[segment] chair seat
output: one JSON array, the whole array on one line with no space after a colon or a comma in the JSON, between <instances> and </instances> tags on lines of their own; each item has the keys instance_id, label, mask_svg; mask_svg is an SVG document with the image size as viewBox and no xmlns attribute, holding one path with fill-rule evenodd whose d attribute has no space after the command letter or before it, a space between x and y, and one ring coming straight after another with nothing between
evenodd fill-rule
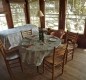
<instances>
[{"instance_id":1,"label":"chair seat","mask_svg":"<svg viewBox=\"0 0 86 80\"><path fill-rule=\"evenodd\" d=\"M73 50L72 49L68 49L68 54L72 54Z\"/></svg>"},{"instance_id":2,"label":"chair seat","mask_svg":"<svg viewBox=\"0 0 86 80\"><path fill-rule=\"evenodd\" d=\"M65 49L66 44L62 44L57 48L60 49L64 48ZM73 45L69 44L71 45L68 45L67 49L73 49Z\"/></svg>"},{"instance_id":3,"label":"chair seat","mask_svg":"<svg viewBox=\"0 0 86 80\"><path fill-rule=\"evenodd\" d=\"M67 51L67 45L65 45L66 47L64 47L63 48L60 46L60 48L57 47L54 47L52 55L50 55L44 58L44 60L43 60L43 73L45 69L48 71L52 73L52 80L54 80L55 74L58 74L59 77L61 75L63 74L63 71L64 71L64 61L65 61L66 50ZM56 71L57 68L60 70ZM60 49L61 48L61 49Z\"/></svg>"},{"instance_id":4,"label":"chair seat","mask_svg":"<svg viewBox=\"0 0 86 80\"><path fill-rule=\"evenodd\" d=\"M63 63L62 58L56 58L54 64L54 66L56 66L62 63L62 61ZM53 60L51 59L54 58L50 56L50 57L45 58L45 61L52 65L53 64Z\"/></svg>"},{"instance_id":5,"label":"chair seat","mask_svg":"<svg viewBox=\"0 0 86 80\"><path fill-rule=\"evenodd\" d=\"M66 45L67 44L62 44L57 48L60 49L65 49Z\"/></svg>"},{"instance_id":6,"label":"chair seat","mask_svg":"<svg viewBox=\"0 0 86 80\"><path fill-rule=\"evenodd\" d=\"M70 44L67 49L69 50L73 49L73 46Z\"/></svg>"},{"instance_id":7,"label":"chair seat","mask_svg":"<svg viewBox=\"0 0 86 80\"><path fill-rule=\"evenodd\" d=\"M0 52L2 55L5 61L7 69L11 79L9 80L14 80L14 76L12 70L10 69L17 67L19 67L20 65L22 72L23 70L21 60L19 56L20 56L19 53L19 46L13 47L15 48L7 49L5 48L1 40L0 41Z\"/></svg>"},{"instance_id":8,"label":"chair seat","mask_svg":"<svg viewBox=\"0 0 86 80\"><path fill-rule=\"evenodd\" d=\"M11 60L16 59L20 56L19 55L18 53L9 53L11 54L7 54L6 59L7 60Z\"/></svg>"}]
</instances>

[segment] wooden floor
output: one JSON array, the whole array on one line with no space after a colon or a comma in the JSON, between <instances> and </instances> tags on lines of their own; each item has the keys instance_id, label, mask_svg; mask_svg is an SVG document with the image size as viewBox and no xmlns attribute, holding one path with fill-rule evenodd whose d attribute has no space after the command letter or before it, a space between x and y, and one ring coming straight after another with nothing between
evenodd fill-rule
<instances>
[{"instance_id":1,"label":"wooden floor","mask_svg":"<svg viewBox=\"0 0 86 80\"><path fill-rule=\"evenodd\" d=\"M57 78L56 80L86 80L86 51L85 51L82 49L76 49L74 57L74 60L71 61L66 64L65 67L63 75ZM20 68L14 69L13 71L16 79L14 80L51 80L51 75L47 72L43 74L38 74L36 70L36 67L34 66L28 65L24 65L23 63L24 71L25 72L21 72ZM8 73L3 59L1 55L0 56L0 80L10 80L9 74Z\"/></svg>"}]
</instances>

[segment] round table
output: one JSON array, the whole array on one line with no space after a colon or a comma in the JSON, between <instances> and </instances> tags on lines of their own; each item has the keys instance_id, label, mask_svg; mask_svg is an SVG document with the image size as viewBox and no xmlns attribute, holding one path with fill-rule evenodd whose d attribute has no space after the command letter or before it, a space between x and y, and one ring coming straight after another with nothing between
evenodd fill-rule
<instances>
[{"instance_id":1,"label":"round table","mask_svg":"<svg viewBox=\"0 0 86 80\"><path fill-rule=\"evenodd\" d=\"M61 40L59 38L50 36L51 35L44 35L44 42L40 41L38 36L33 36L35 37L31 36L28 38L23 39L20 44L21 45L23 46L22 49L25 49L26 52L24 53L22 53L23 61L27 61L29 63L33 63L37 66L39 66L42 62L45 56L49 55L51 52L52 54L52 52L54 48L54 47L58 47L61 43Z\"/></svg>"}]
</instances>

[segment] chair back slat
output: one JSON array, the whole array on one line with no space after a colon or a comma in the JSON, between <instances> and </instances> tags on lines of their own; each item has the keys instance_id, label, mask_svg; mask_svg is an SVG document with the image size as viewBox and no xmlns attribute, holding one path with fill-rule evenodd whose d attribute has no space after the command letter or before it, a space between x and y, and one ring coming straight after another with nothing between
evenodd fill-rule
<instances>
[{"instance_id":1,"label":"chair back slat","mask_svg":"<svg viewBox=\"0 0 86 80\"><path fill-rule=\"evenodd\" d=\"M4 58L5 56L5 49L1 40L0 41L0 51L3 56Z\"/></svg>"},{"instance_id":2,"label":"chair back slat","mask_svg":"<svg viewBox=\"0 0 86 80\"><path fill-rule=\"evenodd\" d=\"M75 33L67 31L66 36L67 49L66 62L66 63L71 60L73 60L74 54L74 52L77 46L76 47L78 38L78 33Z\"/></svg>"},{"instance_id":3,"label":"chair back slat","mask_svg":"<svg viewBox=\"0 0 86 80\"><path fill-rule=\"evenodd\" d=\"M65 61L66 59L65 60L66 56L67 48L67 44L65 44L63 48L61 47L57 48L59 47L55 47L54 46L52 55L50 55L44 58L43 63L43 73L45 69L52 73L52 80L54 80L54 75L56 74L53 74L58 72L54 69L58 69L56 68L60 69L62 69L58 71L59 74L57 75L62 75L63 74ZM60 71L62 72L59 72Z\"/></svg>"},{"instance_id":4,"label":"chair back slat","mask_svg":"<svg viewBox=\"0 0 86 80\"><path fill-rule=\"evenodd\" d=\"M53 57L53 64L56 62L54 60L57 58L61 57L63 61L65 58L65 57L67 49L67 44L65 44L63 48L61 46L58 50L58 46L57 48L55 47L54 46Z\"/></svg>"},{"instance_id":5,"label":"chair back slat","mask_svg":"<svg viewBox=\"0 0 86 80\"><path fill-rule=\"evenodd\" d=\"M32 35L32 29L24 31L21 31L22 38L29 37L27 36Z\"/></svg>"},{"instance_id":6,"label":"chair back slat","mask_svg":"<svg viewBox=\"0 0 86 80\"><path fill-rule=\"evenodd\" d=\"M15 51L14 48L9 50L6 50L1 40L0 41L0 52L2 55L4 59L7 69L11 79L9 80L13 80L14 76L13 75L12 68L19 67L20 65L22 72L23 70L20 57L17 53L13 52Z\"/></svg>"},{"instance_id":7,"label":"chair back slat","mask_svg":"<svg viewBox=\"0 0 86 80\"><path fill-rule=\"evenodd\" d=\"M75 33L67 31L66 36L66 42L69 40L73 42L74 43L76 43L78 38L78 33Z\"/></svg>"}]
</instances>

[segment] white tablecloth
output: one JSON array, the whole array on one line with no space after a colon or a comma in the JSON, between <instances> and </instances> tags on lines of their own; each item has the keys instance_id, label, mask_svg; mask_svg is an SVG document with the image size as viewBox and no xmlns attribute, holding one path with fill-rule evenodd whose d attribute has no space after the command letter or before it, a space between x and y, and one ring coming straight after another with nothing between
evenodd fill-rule
<instances>
[{"instance_id":1,"label":"white tablecloth","mask_svg":"<svg viewBox=\"0 0 86 80\"><path fill-rule=\"evenodd\" d=\"M45 39L44 42L40 41L39 42L39 37L37 36L31 38L33 39L29 38L31 39L23 39L20 44L20 51L22 59L23 62L27 62L28 64L32 63L30 64L36 64L34 65L39 66L42 62L45 56L50 55L48 54L52 53L52 49L53 51L54 47L58 47L61 43L61 40L58 38L51 38L51 36L47 35L45 35Z\"/></svg>"},{"instance_id":2,"label":"white tablecloth","mask_svg":"<svg viewBox=\"0 0 86 80\"><path fill-rule=\"evenodd\" d=\"M10 29L2 31L0 31L0 38L3 42L4 46L8 49L12 48L13 47L18 46L21 40L22 40L21 31L25 30L29 30L32 29L32 34L37 34L38 30L38 28L34 25L30 24L26 24L28 25L25 25L17 27Z\"/></svg>"}]
</instances>

